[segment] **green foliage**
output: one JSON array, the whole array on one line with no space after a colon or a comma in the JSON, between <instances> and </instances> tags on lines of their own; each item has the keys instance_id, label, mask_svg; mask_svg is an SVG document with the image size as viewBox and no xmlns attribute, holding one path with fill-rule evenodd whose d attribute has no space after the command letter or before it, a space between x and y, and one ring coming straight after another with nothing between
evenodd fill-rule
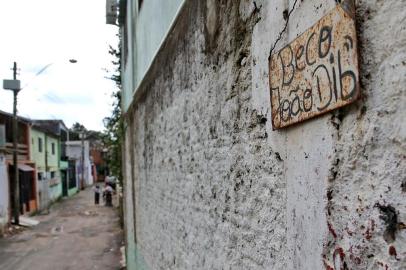
<instances>
[{"instance_id":1,"label":"green foliage","mask_svg":"<svg viewBox=\"0 0 406 270\"><path fill-rule=\"evenodd\" d=\"M84 125L81 124L77 122L75 122L69 130L69 139L72 141L80 140L79 134L84 131L87 132L87 130Z\"/></svg>"},{"instance_id":2,"label":"green foliage","mask_svg":"<svg viewBox=\"0 0 406 270\"><path fill-rule=\"evenodd\" d=\"M122 116L121 105L121 91L122 87L121 82L121 53L120 49L115 49L110 45L109 53L115 58L112 62L115 67L115 69L111 75L106 78L110 79L116 83L117 89L113 92L112 97L113 99L111 116L104 118L103 122L105 129L102 136L104 145L107 147L108 151L106 157L106 161L110 170L111 174L115 175L119 180L120 184L122 184L123 175L122 174L122 157L121 155L122 151L124 128Z\"/></svg>"},{"instance_id":3,"label":"green foliage","mask_svg":"<svg viewBox=\"0 0 406 270\"><path fill-rule=\"evenodd\" d=\"M69 130L69 137L71 141L81 140L80 135L78 134L84 133L84 139L93 142L99 141L103 139L104 133L103 133L99 131L89 130L83 125L78 122L75 122Z\"/></svg>"}]
</instances>

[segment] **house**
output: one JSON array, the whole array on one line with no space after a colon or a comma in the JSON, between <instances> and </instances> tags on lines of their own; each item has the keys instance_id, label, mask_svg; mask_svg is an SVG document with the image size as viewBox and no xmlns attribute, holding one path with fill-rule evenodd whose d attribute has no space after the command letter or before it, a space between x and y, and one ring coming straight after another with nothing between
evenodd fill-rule
<instances>
[{"instance_id":1,"label":"house","mask_svg":"<svg viewBox=\"0 0 406 270\"><path fill-rule=\"evenodd\" d=\"M56 200L60 197L75 193L76 185L69 186L69 165L65 151L65 144L68 139L68 130L62 120L32 120L31 145L32 160L35 161L37 167L38 191L38 195L42 209L46 208L51 202Z\"/></svg>"},{"instance_id":2,"label":"house","mask_svg":"<svg viewBox=\"0 0 406 270\"><path fill-rule=\"evenodd\" d=\"M90 157L93 165L92 172L93 178L95 182L104 182L105 178L108 174L108 168L106 163L104 159L104 153L105 155L104 149L97 146L92 145L90 152Z\"/></svg>"},{"instance_id":3,"label":"house","mask_svg":"<svg viewBox=\"0 0 406 270\"><path fill-rule=\"evenodd\" d=\"M30 159L30 127L31 123L29 119L21 117L18 117L18 162L19 180L20 214L26 214L35 212L38 208L38 203L36 177L36 171L34 162ZM13 135L12 131L13 115L4 111L0 111L0 129L5 137L1 146L0 144L0 182L1 186L0 197L0 223L10 222L11 214L11 209L13 209L13 201L12 184L14 180L13 147Z\"/></svg>"},{"instance_id":4,"label":"house","mask_svg":"<svg viewBox=\"0 0 406 270\"><path fill-rule=\"evenodd\" d=\"M41 209L46 209L52 201L58 199L62 194L62 187L59 168L59 149L58 145L59 143L57 135L46 130L37 125L33 124L31 132L31 158L35 163L37 171L38 189L38 196Z\"/></svg>"},{"instance_id":5,"label":"house","mask_svg":"<svg viewBox=\"0 0 406 270\"><path fill-rule=\"evenodd\" d=\"M274 1L158 0L121 0L120 5L122 107L125 130L125 140L123 152L125 231L128 269L400 269L406 269L406 246L404 224L406 220L406 122L405 1L299 0ZM346 105L338 108L331 105Z\"/></svg>"},{"instance_id":6,"label":"house","mask_svg":"<svg viewBox=\"0 0 406 270\"><path fill-rule=\"evenodd\" d=\"M74 166L75 174L75 179L71 181L75 181L78 188L82 189L82 188L93 185L94 179L93 181L92 169L93 165L90 156L90 143L86 140L81 141L66 141L66 155L69 161L70 166Z\"/></svg>"},{"instance_id":7,"label":"house","mask_svg":"<svg viewBox=\"0 0 406 270\"><path fill-rule=\"evenodd\" d=\"M90 147L90 155L91 163L93 164L92 169L92 173L94 182L105 182L105 177L109 174L109 169L105 160L105 156L107 151L101 139L100 138L100 134L97 132L91 131L93 132L88 132L86 139L89 141Z\"/></svg>"}]
</instances>

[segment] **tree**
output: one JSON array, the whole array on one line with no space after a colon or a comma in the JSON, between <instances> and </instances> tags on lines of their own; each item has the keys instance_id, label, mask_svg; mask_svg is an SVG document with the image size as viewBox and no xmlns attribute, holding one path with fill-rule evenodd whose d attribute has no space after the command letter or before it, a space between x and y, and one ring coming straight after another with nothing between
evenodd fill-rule
<instances>
[{"instance_id":1,"label":"tree","mask_svg":"<svg viewBox=\"0 0 406 270\"><path fill-rule=\"evenodd\" d=\"M107 149L106 157L106 162L109 169L110 173L116 176L120 185L124 188L123 182L122 163L122 147L124 139L124 129L121 106L121 92L122 88L121 79L121 46L119 45L117 50L110 45L109 54L113 56L115 60L111 61L115 67L113 73L107 78L115 82L117 88L112 95L113 101L112 105L113 109L111 115L103 120L105 128L103 132L103 142ZM123 228L124 225L123 198L119 197L119 202L120 223ZM119 34L119 42L122 42Z\"/></svg>"},{"instance_id":2,"label":"tree","mask_svg":"<svg viewBox=\"0 0 406 270\"><path fill-rule=\"evenodd\" d=\"M79 122L75 122L69 130L69 139L73 141L78 140L80 140L79 134L84 131L87 132L87 130L84 125L80 124Z\"/></svg>"},{"instance_id":3,"label":"tree","mask_svg":"<svg viewBox=\"0 0 406 270\"><path fill-rule=\"evenodd\" d=\"M122 116L121 103L121 91L122 87L121 80L121 50L119 45L118 49L114 49L111 45L109 49L109 54L113 56L115 60L111 61L115 67L114 71L107 78L115 82L117 88L112 95L113 101L112 105L113 109L110 117L105 117L103 121L105 129L103 133L103 140L104 144L107 148L106 162L107 162L110 172L117 177L121 186L123 182L122 165L122 155L121 157L122 150L124 129Z\"/></svg>"}]
</instances>

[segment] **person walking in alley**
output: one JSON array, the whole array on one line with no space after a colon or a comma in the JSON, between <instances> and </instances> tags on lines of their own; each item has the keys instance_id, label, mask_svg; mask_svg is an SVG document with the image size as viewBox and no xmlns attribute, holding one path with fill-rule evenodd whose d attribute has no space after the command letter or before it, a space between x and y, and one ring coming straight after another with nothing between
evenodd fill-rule
<instances>
[{"instance_id":1,"label":"person walking in alley","mask_svg":"<svg viewBox=\"0 0 406 270\"><path fill-rule=\"evenodd\" d=\"M94 192L94 196L95 204L98 205L99 203L101 190L99 186L100 185L95 185L97 186L93 187Z\"/></svg>"},{"instance_id":2,"label":"person walking in alley","mask_svg":"<svg viewBox=\"0 0 406 270\"><path fill-rule=\"evenodd\" d=\"M110 185L106 184L104 190L105 206L113 206L112 203L112 197L113 189Z\"/></svg>"}]
</instances>

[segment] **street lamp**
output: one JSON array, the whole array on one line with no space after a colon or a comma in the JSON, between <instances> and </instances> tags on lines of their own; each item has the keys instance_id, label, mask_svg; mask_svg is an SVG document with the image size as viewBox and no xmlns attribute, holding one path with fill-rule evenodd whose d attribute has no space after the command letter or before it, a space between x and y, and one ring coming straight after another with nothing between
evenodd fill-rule
<instances>
[{"instance_id":1,"label":"street lamp","mask_svg":"<svg viewBox=\"0 0 406 270\"><path fill-rule=\"evenodd\" d=\"M13 107L13 154L14 176L13 188L14 196L14 200L13 215L15 224L19 225L19 216L20 202L19 189L18 166L17 156L18 150L18 138L17 134L18 130L17 113L17 97L18 93L21 89L19 80L17 80L17 64L18 63L14 62L13 69L13 80L3 80L3 87L4 89L13 91L14 100Z\"/></svg>"}]
</instances>

